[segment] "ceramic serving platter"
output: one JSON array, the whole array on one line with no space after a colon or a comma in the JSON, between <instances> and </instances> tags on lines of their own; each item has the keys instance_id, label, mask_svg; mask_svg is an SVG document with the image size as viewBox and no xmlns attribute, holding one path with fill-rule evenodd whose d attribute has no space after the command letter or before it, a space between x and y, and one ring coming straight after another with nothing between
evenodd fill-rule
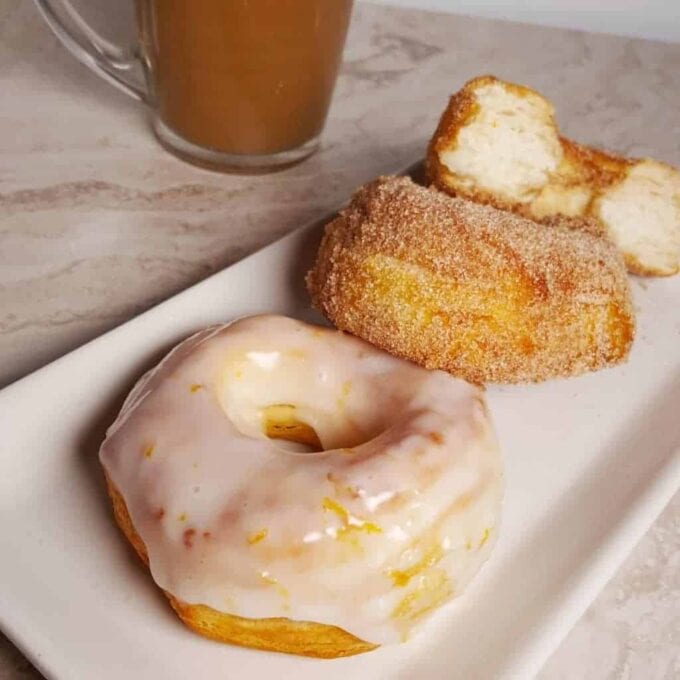
<instances>
[{"instance_id":1,"label":"ceramic serving platter","mask_svg":"<svg viewBox=\"0 0 680 680\"><path fill-rule=\"evenodd\" d=\"M23 379L0 392L0 626L47 677L60 679L149 680L272 678L298 680L529 678L536 672L670 498L680 481L680 278L631 281L638 317L638 333L627 364L583 377L524 386L488 387L488 400L505 457L506 487L502 532L494 554L467 592L436 613L419 636L407 643L340 660L315 660L221 645L196 636L181 625L114 527L97 460L97 448L132 382L178 341L201 327L252 313L275 312L321 322L310 309L302 278L315 253L321 228L314 225L296 232Z\"/></svg>"}]
</instances>

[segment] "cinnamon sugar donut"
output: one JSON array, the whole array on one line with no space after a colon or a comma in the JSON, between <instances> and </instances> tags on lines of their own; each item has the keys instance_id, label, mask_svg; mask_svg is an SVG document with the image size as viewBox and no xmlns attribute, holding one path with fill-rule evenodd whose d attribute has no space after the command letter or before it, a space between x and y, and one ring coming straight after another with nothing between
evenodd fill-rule
<instances>
[{"instance_id":1,"label":"cinnamon sugar donut","mask_svg":"<svg viewBox=\"0 0 680 680\"><path fill-rule=\"evenodd\" d=\"M405 638L435 609L462 591L487 558L497 537L501 496L501 462L480 389L440 371L428 371L342 333L275 316L259 316L203 331L183 342L135 386L99 451L118 523L185 624L197 632L220 641L264 649L322 657L350 655Z\"/></svg>"},{"instance_id":2,"label":"cinnamon sugar donut","mask_svg":"<svg viewBox=\"0 0 680 680\"><path fill-rule=\"evenodd\" d=\"M525 382L574 375L616 364L627 357L634 335L634 319L625 266L613 243L593 234L557 226L547 227L510 213L419 186L406 177L385 177L363 186L341 214L327 226L314 267L306 279L314 305L336 326L386 350L430 368L442 369L475 382Z\"/></svg>"}]
</instances>

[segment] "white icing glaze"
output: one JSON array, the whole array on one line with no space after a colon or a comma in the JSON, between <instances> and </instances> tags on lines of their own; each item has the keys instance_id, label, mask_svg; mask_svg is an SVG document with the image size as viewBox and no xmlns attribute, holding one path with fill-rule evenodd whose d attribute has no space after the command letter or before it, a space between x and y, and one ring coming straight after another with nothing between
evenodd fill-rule
<instances>
[{"instance_id":1,"label":"white icing glaze","mask_svg":"<svg viewBox=\"0 0 680 680\"><path fill-rule=\"evenodd\" d=\"M251 618L281 616L339 626L364 640L380 644L401 640L438 604L461 592L488 556L497 535L502 491L502 464L480 389L442 372L426 370L337 331L315 327L283 317L261 315L200 332L179 345L135 386L100 450L101 463L126 502L133 523L148 549L151 573L157 584L184 602L205 604L215 609ZM262 408L275 404L295 405L297 418L314 427L326 451L301 454L299 445L268 439L262 431Z\"/></svg>"}]
</instances>

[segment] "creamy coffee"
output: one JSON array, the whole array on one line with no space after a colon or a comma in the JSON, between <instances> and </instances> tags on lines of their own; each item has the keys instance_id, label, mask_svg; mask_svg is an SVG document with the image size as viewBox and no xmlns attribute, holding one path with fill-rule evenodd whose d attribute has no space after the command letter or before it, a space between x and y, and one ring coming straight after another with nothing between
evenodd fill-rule
<instances>
[{"instance_id":1,"label":"creamy coffee","mask_svg":"<svg viewBox=\"0 0 680 680\"><path fill-rule=\"evenodd\" d=\"M149 86L161 121L176 134L195 145L230 154L271 154L295 148L317 136L323 128L340 63L352 5L352 0L137 0L142 52L147 65Z\"/></svg>"}]
</instances>

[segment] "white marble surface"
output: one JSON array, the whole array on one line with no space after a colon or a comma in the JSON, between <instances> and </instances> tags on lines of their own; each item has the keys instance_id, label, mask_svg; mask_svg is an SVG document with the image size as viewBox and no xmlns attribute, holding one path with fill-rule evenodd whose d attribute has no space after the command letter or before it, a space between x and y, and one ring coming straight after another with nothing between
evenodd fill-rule
<instances>
[{"instance_id":1,"label":"white marble surface","mask_svg":"<svg viewBox=\"0 0 680 680\"><path fill-rule=\"evenodd\" d=\"M344 200L356 185L380 173L399 170L419 158L448 94L471 75L487 71L536 86L555 100L564 129L572 136L631 154L649 154L680 165L680 46L360 4L354 18L346 58L321 153L306 163L274 176L238 177L207 173L179 162L161 150L148 131L143 109L76 63L50 35L27 0L0 0L0 322L0 385L17 378L125 320L158 301L234 261L306 221L320 217ZM677 496L543 670L541 679L640 678L658 680L680 677L679 500ZM8 641L0 642L0 678L11 680L40 677ZM109 31L124 31L125 16L102 3Z\"/></svg>"},{"instance_id":2,"label":"white marble surface","mask_svg":"<svg viewBox=\"0 0 680 680\"><path fill-rule=\"evenodd\" d=\"M608 33L612 34L675 42L680 42L680 4L675 0L600 0L596 2L589 0L533 0L529 2L518 2L514 0L372 0L394 6L441 11L488 18L510 20L542 25Z\"/></svg>"}]
</instances>

